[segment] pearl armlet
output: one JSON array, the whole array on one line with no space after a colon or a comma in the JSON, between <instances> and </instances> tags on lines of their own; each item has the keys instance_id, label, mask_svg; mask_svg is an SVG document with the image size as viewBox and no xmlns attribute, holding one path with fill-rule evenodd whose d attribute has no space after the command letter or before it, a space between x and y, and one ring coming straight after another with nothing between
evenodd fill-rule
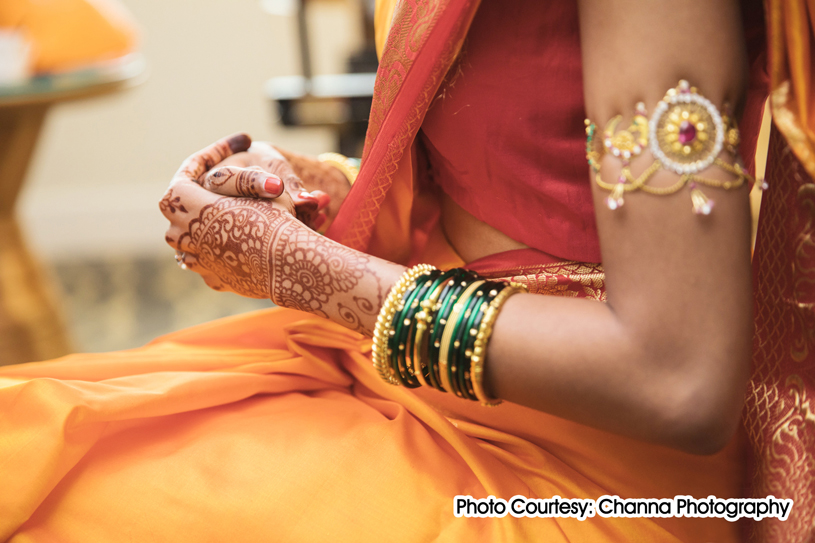
<instances>
[{"instance_id":1,"label":"pearl armlet","mask_svg":"<svg viewBox=\"0 0 815 543\"><path fill-rule=\"evenodd\" d=\"M745 180L755 181L736 160L732 165L718 157L723 150L738 158L739 132L726 106L724 115L684 79L677 86L666 93L649 119L645 105L641 102L637 104L632 122L626 129L617 129L623 117L618 115L606 124L600 146L596 141L597 126L586 118L586 157L594 173L597 185L611 192L606 201L607 207L613 211L623 206L625 192L640 190L649 194L666 195L675 193L688 185L694 213L709 216L715 203L700 190L699 185L727 189L735 188L744 184ZM622 160L622 169L616 182L608 183L601 178L599 161L603 154L610 154ZM655 158L655 162L637 177L633 176L630 169L630 160L648 149ZM676 183L667 187L651 187L647 183L660 168L671 171L681 176ZM723 181L702 177L699 173L713 164L734 175L736 179ZM762 180L759 187L766 190L767 184Z\"/></svg>"}]
</instances>

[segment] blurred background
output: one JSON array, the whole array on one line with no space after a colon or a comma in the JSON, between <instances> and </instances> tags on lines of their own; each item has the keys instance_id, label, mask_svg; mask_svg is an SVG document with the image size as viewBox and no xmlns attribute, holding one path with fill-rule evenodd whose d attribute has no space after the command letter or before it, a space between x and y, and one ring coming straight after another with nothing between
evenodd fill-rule
<instances>
[{"instance_id":1,"label":"blurred background","mask_svg":"<svg viewBox=\"0 0 815 543\"><path fill-rule=\"evenodd\" d=\"M363 0L137 0L110 1L102 12L125 38L107 44L116 58L49 66L39 72L4 73L0 93L0 177L0 194L5 212L0 247L0 338L0 364L55 357L69 351L104 351L138 346L161 334L224 316L268 306L272 303L209 290L196 274L180 270L163 238L167 224L156 206L177 166L187 155L232 132L245 131L253 137L309 154L342 149L349 153L360 146L377 59L372 49L372 6ZM51 5L64 11L55 22L37 23L46 28L101 2L2 0L0 20L0 65L10 66L22 47L19 38L32 34L24 28L32 5ZM362 71L362 77L319 77ZM57 43L54 64L63 60Z\"/></svg>"}]
</instances>

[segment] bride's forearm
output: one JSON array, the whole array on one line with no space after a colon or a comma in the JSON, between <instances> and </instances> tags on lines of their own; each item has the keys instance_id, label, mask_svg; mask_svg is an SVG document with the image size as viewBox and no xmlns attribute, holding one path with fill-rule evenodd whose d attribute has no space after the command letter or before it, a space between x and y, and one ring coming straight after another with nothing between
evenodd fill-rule
<instances>
[{"instance_id":1,"label":"bride's forearm","mask_svg":"<svg viewBox=\"0 0 815 543\"><path fill-rule=\"evenodd\" d=\"M665 328L659 337L645 338L641 332L647 319L659 320L655 313L643 311L642 318L632 322L621 318L611 305L591 300L522 294L511 297L504 306L488 344L485 385L490 395L604 430L697 453L712 452L725 444L735 427L729 399L738 398L743 379L733 379L732 364L723 360L726 354L717 349L706 353L704 345L711 345L705 337L685 348L677 347L683 334Z\"/></svg>"},{"instance_id":2,"label":"bride's forearm","mask_svg":"<svg viewBox=\"0 0 815 543\"><path fill-rule=\"evenodd\" d=\"M705 322L706 306L692 302L700 294L689 270L676 272L687 279L686 284L652 297L646 307L634 293L613 305L588 300L521 294L511 297L503 307L488 345L484 381L489 395L605 430L696 452L709 452L722 446L733 430L733 397L738 400L743 381L739 364L741 354L733 351L733 341L740 341L740 319L725 317L715 329ZM311 231L293 220L275 229L269 248L271 299L280 306L314 313L371 337L383 300L407 268L348 248ZM739 297L718 302L718 314L724 315L743 310ZM673 315L662 310L668 304L680 312ZM710 287L731 297L713 283Z\"/></svg>"},{"instance_id":3,"label":"bride's forearm","mask_svg":"<svg viewBox=\"0 0 815 543\"><path fill-rule=\"evenodd\" d=\"M271 298L278 305L322 316L368 336L372 336L378 313L389 290L406 268L346 247L325 237L319 235L297 223L292 222L277 231L270 248L270 261L272 265Z\"/></svg>"}]
</instances>

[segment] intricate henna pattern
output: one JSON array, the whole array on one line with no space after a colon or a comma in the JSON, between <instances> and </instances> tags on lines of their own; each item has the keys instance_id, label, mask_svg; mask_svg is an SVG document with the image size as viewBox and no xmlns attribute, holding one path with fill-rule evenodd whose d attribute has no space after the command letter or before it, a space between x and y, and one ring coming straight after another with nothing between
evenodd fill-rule
<instances>
[{"instance_id":1,"label":"intricate henna pattern","mask_svg":"<svg viewBox=\"0 0 815 543\"><path fill-rule=\"evenodd\" d=\"M249 297L260 298L269 298L269 282L270 273L268 252L275 229L287 221L283 212L267 206L256 200L232 198L221 198L213 204L205 206L198 217L189 224L190 245L196 248L199 264L216 275L235 292Z\"/></svg>"},{"instance_id":2,"label":"intricate henna pattern","mask_svg":"<svg viewBox=\"0 0 815 543\"><path fill-rule=\"evenodd\" d=\"M221 187L234 179L237 195L244 197L260 198L255 181L257 173L263 171L259 169L248 169L226 166L216 170L208 177L208 181L211 186L217 188Z\"/></svg>"},{"instance_id":3,"label":"intricate henna pattern","mask_svg":"<svg viewBox=\"0 0 815 543\"><path fill-rule=\"evenodd\" d=\"M283 210L264 200L226 197L204 207L197 218L191 221L188 234L190 244L197 256L198 265L216 275L230 290L249 297L270 298L279 306L300 310L336 320L357 331L369 334L383 298L383 284L372 265L370 256L350 249L316 234Z\"/></svg>"},{"instance_id":4,"label":"intricate henna pattern","mask_svg":"<svg viewBox=\"0 0 815 543\"><path fill-rule=\"evenodd\" d=\"M312 312L326 316L325 307L333 295L348 292L355 288L366 271L369 260L368 256L349 249L338 244L330 243L306 229L300 227L284 228L273 254L278 280L272 282L272 299L281 306Z\"/></svg>"},{"instance_id":5,"label":"intricate henna pattern","mask_svg":"<svg viewBox=\"0 0 815 543\"><path fill-rule=\"evenodd\" d=\"M159 206L162 212L167 212L176 213L176 211L187 213L187 209L180 203L181 199L179 196L174 196L171 188L165 195L159 203Z\"/></svg>"},{"instance_id":6,"label":"intricate henna pattern","mask_svg":"<svg viewBox=\"0 0 815 543\"><path fill-rule=\"evenodd\" d=\"M376 317L381 305L381 297L378 298L379 301L375 306L369 299L355 296L352 298L355 307L350 307L338 302L338 310L340 318L347 324L349 328L362 333L368 333L367 329L361 321L358 311L367 316Z\"/></svg>"}]
</instances>

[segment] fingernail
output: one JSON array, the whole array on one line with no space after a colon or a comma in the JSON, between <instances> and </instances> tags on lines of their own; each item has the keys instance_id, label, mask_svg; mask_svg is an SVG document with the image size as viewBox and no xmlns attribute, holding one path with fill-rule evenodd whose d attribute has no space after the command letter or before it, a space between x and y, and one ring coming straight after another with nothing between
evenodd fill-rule
<instances>
[{"instance_id":1,"label":"fingernail","mask_svg":"<svg viewBox=\"0 0 815 543\"><path fill-rule=\"evenodd\" d=\"M322 214L319 214L314 220L312 224L315 230L319 230L321 226L325 223L327 219L326 215Z\"/></svg>"},{"instance_id":2,"label":"fingernail","mask_svg":"<svg viewBox=\"0 0 815 543\"><path fill-rule=\"evenodd\" d=\"M298 195L298 198L304 200L316 200L316 198L311 194L310 193L305 191L301 191Z\"/></svg>"},{"instance_id":3,"label":"fingernail","mask_svg":"<svg viewBox=\"0 0 815 543\"><path fill-rule=\"evenodd\" d=\"M283 186L282 181L278 178L274 177L270 177L265 180L264 185L265 191L275 197L277 197L281 195L283 191Z\"/></svg>"},{"instance_id":4,"label":"fingernail","mask_svg":"<svg viewBox=\"0 0 815 543\"><path fill-rule=\"evenodd\" d=\"M247 150L251 144L251 140L248 135L242 133L236 134L228 138L227 142L229 146L231 151L234 153L242 152Z\"/></svg>"}]
</instances>

